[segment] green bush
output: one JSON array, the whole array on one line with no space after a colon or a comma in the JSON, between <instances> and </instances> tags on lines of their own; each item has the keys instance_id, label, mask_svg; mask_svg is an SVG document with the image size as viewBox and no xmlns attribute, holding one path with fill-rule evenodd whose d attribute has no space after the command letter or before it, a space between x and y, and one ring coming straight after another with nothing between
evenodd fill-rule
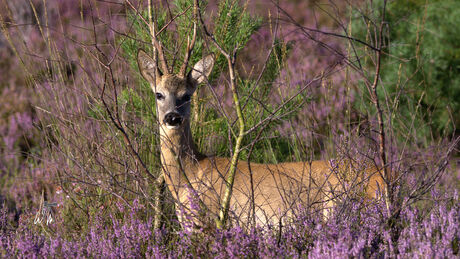
<instances>
[{"instance_id":1,"label":"green bush","mask_svg":"<svg viewBox=\"0 0 460 259\"><path fill-rule=\"evenodd\" d=\"M460 126L460 65L460 12L460 2L455 0L432 1L418 0L396 0L388 3L385 21L388 25L385 31L385 40L387 44L382 62L381 76L382 84L379 88L379 98L388 100L390 110L398 116L392 122L396 129L406 130L412 128L417 129L417 137L431 137L432 132L437 137L451 133ZM356 17L361 15L355 12L352 22L354 36L372 43L375 36L373 24L368 20ZM376 1L368 7L370 19L375 21L379 19L384 1ZM368 103L359 103L367 109L372 109ZM370 66L370 62L365 62L366 66Z\"/></svg>"}]
</instances>

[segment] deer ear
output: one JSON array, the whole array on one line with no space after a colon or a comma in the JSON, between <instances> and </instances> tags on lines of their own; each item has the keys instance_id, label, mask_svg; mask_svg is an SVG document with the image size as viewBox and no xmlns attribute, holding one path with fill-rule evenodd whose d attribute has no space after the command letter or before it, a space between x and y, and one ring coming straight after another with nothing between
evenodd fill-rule
<instances>
[{"instance_id":1,"label":"deer ear","mask_svg":"<svg viewBox=\"0 0 460 259\"><path fill-rule=\"evenodd\" d=\"M188 76L188 80L194 84L197 85L203 82L210 74L214 65L215 59L215 58L214 54L210 54L205 57L196 63L191 71L189 72Z\"/></svg>"},{"instance_id":2,"label":"deer ear","mask_svg":"<svg viewBox=\"0 0 460 259\"><path fill-rule=\"evenodd\" d=\"M157 65L154 61L144 50L140 49L138 51L137 58L138 66L140 71L142 75L148 82L153 83L155 82L155 79L161 77L162 75L161 71L159 70Z\"/></svg>"}]
</instances>

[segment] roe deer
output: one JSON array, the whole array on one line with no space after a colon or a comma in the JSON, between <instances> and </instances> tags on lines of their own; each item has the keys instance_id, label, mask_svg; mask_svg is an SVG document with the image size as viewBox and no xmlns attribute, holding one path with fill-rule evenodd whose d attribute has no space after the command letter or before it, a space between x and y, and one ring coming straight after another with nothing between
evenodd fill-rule
<instances>
[{"instance_id":1,"label":"roe deer","mask_svg":"<svg viewBox=\"0 0 460 259\"><path fill-rule=\"evenodd\" d=\"M202 83L210 74L214 63L214 55L208 55L194 65L193 69L186 75L186 70L191 48L188 47L184 63L179 74L174 74L169 70L161 50L161 45L156 41L162 72L157 66L156 62L141 49L138 53L138 63L141 74L150 84L156 96L157 113L159 124L161 151L161 162L166 183L176 202L176 212L181 222L185 220L181 216L183 212L194 213L193 197L197 197L208 213L212 215L217 215L220 209L220 200L225 190L226 175L230 165L230 158L207 156L200 153L194 144L190 128L190 100L198 84ZM249 171L248 162L238 162L231 200L231 206L229 219L244 222L252 218L258 225L273 224L280 224L285 217L289 218L296 207L300 204L307 207L312 206L323 210L333 205L339 198L341 191L345 190L344 181L336 171L337 167L333 162L326 161L297 162L274 164L261 164L251 163ZM362 189L369 198L375 197L379 188L384 185L379 171L371 166L359 172L361 176L357 177L354 181L360 181ZM352 162L343 162L337 166L343 171L349 171ZM201 221L196 216L192 221L197 222Z\"/></svg>"}]
</instances>

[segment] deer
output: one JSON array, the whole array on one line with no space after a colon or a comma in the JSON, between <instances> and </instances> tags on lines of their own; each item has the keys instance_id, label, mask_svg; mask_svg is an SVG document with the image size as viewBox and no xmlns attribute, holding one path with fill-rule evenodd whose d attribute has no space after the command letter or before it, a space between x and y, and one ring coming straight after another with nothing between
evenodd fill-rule
<instances>
[{"instance_id":1,"label":"deer","mask_svg":"<svg viewBox=\"0 0 460 259\"><path fill-rule=\"evenodd\" d=\"M177 215L181 224L187 220L187 213L195 226L205 223L200 218L204 214L195 212L197 203L206 210L206 215L216 216L221 208L220 201L226 186L226 178L230 165L231 159L226 157L208 156L201 153L194 143L190 126L191 114L191 99L198 85L206 81L214 66L215 58L213 54L207 55L195 64L191 70L187 73L189 59L194 40L189 44L179 73L175 74L168 66L160 42L154 41L158 52L160 65L143 50L139 48L137 57L138 65L141 74L149 83L156 97L156 105L159 128L161 165L166 185L175 200ZM345 190L343 177L337 171L348 171L353 162L336 162L325 160L304 162L288 162L276 164L261 164L238 161L230 204L231 222L247 222L251 219L258 225L262 226L279 224L290 219L298 205L320 209L327 217L327 212L340 198L340 194ZM380 170L373 166L369 166L354 180L359 182L365 196L370 199L377 199L384 182Z\"/></svg>"}]
</instances>

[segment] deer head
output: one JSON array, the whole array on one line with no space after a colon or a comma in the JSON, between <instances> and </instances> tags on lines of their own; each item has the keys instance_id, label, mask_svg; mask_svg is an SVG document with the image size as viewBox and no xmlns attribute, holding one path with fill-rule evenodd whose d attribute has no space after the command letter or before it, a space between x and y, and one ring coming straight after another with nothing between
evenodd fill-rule
<instances>
[{"instance_id":1,"label":"deer head","mask_svg":"<svg viewBox=\"0 0 460 259\"><path fill-rule=\"evenodd\" d=\"M161 71L154 60L142 50L138 51L138 64L141 74L149 83L156 96L156 102L160 126L164 127L169 130L178 130L189 122L190 114L190 103L191 97L195 91L198 84L202 83L211 73L214 63L214 55L212 54L205 57L201 60L197 62L189 73L185 74L186 69L181 69L181 73L177 74L173 74L168 70L167 65L163 65L164 72Z\"/></svg>"}]
</instances>

